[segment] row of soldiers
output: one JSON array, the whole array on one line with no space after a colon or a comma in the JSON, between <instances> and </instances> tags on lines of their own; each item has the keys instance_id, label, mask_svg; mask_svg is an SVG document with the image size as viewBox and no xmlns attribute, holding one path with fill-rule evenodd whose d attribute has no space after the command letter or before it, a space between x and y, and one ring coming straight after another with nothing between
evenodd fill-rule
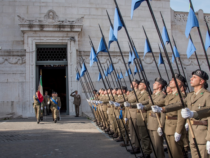
<instances>
[{"instance_id":1,"label":"row of soldiers","mask_svg":"<svg viewBox=\"0 0 210 158\"><path fill-rule=\"evenodd\" d=\"M49 113L49 109L50 109L52 113L52 117L54 122L55 123L60 120L60 115L61 103L60 96L59 98L57 92L53 92L52 95L52 97L49 97L48 93L46 90L45 95L42 102L39 101L38 96L38 90L35 95L33 97L34 100L33 107L34 108L37 121L37 125L38 123L39 125L40 121L43 121L43 117L44 113L43 111L46 111L48 115Z\"/></svg>"},{"instance_id":2,"label":"row of soldiers","mask_svg":"<svg viewBox=\"0 0 210 158\"><path fill-rule=\"evenodd\" d=\"M163 143L163 132L164 132L173 158L178 158L187 157L188 150L190 146L192 158L197 158L199 157L190 131L188 133L189 125L186 120L190 119L195 137L197 141L198 147L202 158L207 158L210 153L210 130L208 125L210 122L210 93L206 90L208 87L207 81L209 78L206 72L201 70L197 70L191 73L193 74L190 80L191 85L195 90L187 94L186 89L187 81L181 74L175 74L175 78L172 78L167 88L167 82L161 78L156 78L153 87L153 92L151 96L155 104L152 104L147 88L148 82L144 80L139 81L135 79L132 82L131 87L134 91L127 91L126 87L111 89L100 89L98 94L94 90L95 96L92 100L87 100L93 111L96 124L101 127L101 128L118 142L123 141L120 145L124 147L132 145L132 148L126 150L133 154L141 153L140 146L145 157L149 158L152 152L150 137L155 151L158 158L165 158ZM183 108L178 92L179 87L186 108ZM178 89L176 86L175 80L178 82ZM166 90L164 93L164 87ZM149 132L148 136L147 128Z\"/></svg>"}]
</instances>

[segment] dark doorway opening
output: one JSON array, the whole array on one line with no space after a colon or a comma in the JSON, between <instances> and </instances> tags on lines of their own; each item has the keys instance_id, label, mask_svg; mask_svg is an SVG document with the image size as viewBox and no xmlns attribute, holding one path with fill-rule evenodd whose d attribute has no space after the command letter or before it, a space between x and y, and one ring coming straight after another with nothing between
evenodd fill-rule
<instances>
[{"instance_id":1,"label":"dark doorway opening","mask_svg":"<svg viewBox=\"0 0 210 158\"><path fill-rule=\"evenodd\" d=\"M53 93L54 91L58 93L58 97L60 97L61 101L61 108L60 112L65 113L66 113L67 109L66 98L66 66L60 67L51 67L39 66L40 69L42 69L42 78L43 88L44 92L47 91L51 98L52 91Z\"/></svg>"}]
</instances>

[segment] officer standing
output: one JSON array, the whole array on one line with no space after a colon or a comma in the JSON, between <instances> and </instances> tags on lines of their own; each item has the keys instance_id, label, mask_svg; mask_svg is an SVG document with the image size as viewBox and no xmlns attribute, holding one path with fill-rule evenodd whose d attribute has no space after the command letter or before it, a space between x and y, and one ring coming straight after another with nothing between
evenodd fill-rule
<instances>
[{"instance_id":1,"label":"officer standing","mask_svg":"<svg viewBox=\"0 0 210 158\"><path fill-rule=\"evenodd\" d=\"M75 117L79 117L79 107L81 103L81 98L79 94L78 95L78 91L75 91L71 93L70 96L73 97L74 97L73 105L74 104L75 105L75 109L76 115Z\"/></svg>"},{"instance_id":2,"label":"officer standing","mask_svg":"<svg viewBox=\"0 0 210 158\"><path fill-rule=\"evenodd\" d=\"M60 113L61 105L61 101L60 96L59 98L57 92L55 92L55 96L57 99L58 104L57 109L57 120L60 121Z\"/></svg>"},{"instance_id":3,"label":"officer standing","mask_svg":"<svg viewBox=\"0 0 210 158\"><path fill-rule=\"evenodd\" d=\"M48 103L50 99L50 96L48 95L48 91L45 91L44 102L44 109L46 112L48 116L49 114L49 103Z\"/></svg>"},{"instance_id":4,"label":"officer standing","mask_svg":"<svg viewBox=\"0 0 210 158\"><path fill-rule=\"evenodd\" d=\"M39 124L40 120L40 113L41 107L41 103L38 98L38 90L34 96L33 95L34 103L33 108L34 108L37 121L37 124Z\"/></svg>"},{"instance_id":5,"label":"officer standing","mask_svg":"<svg viewBox=\"0 0 210 158\"><path fill-rule=\"evenodd\" d=\"M57 97L55 97L55 92L53 92L52 95L51 99L50 97L51 110L54 123L58 122L57 121L57 105L58 107Z\"/></svg>"}]
</instances>

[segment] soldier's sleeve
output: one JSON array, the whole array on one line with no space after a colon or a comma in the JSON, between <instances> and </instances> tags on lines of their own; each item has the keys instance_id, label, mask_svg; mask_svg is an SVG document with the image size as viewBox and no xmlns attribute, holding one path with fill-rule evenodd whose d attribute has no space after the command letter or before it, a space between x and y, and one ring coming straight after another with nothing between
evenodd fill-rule
<instances>
[{"instance_id":1,"label":"soldier's sleeve","mask_svg":"<svg viewBox=\"0 0 210 158\"><path fill-rule=\"evenodd\" d=\"M146 105L149 104L149 99L146 100L141 102L142 105Z\"/></svg>"},{"instance_id":2,"label":"soldier's sleeve","mask_svg":"<svg viewBox=\"0 0 210 158\"><path fill-rule=\"evenodd\" d=\"M207 118L205 117L210 117L210 107L204 107L206 108L199 109L194 112L194 114L193 118L198 119Z\"/></svg>"},{"instance_id":3,"label":"soldier's sleeve","mask_svg":"<svg viewBox=\"0 0 210 158\"><path fill-rule=\"evenodd\" d=\"M165 107L164 108L164 112L166 112L166 113L175 111L179 110L183 108L183 106L181 102L181 101L176 102L178 103L173 103L168 105ZM187 98L184 99L183 97L184 104L186 108L187 107L186 103L187 105Z\"/></svg>"}]
</instances>

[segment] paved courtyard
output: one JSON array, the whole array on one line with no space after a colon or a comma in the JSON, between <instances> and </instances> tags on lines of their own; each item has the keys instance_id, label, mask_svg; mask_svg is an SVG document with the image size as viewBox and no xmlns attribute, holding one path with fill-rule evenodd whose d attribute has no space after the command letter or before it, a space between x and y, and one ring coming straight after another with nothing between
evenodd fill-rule
<instances>
[{"instance_id":1,"label":"paved courtyard","mask_svg":"<svg viewBox=\"0 0 210 158\"><path fill-rule=\"evenodd\" d=\"M51 117L45 117L43 121L39 124L36 124L35 118L21 119L15 119L4 121L0 121L0 158L37 158L41 157L48 158L86 158L113 158L117 157L124 158L134 158L134 155L129 154L125 149L119 146L119 144L114 141L97 128L93 122L85 118L81 117L77 118L73 117L62 117L62 120L57 123L53 123Z\"/></svg>"}]
</instances>

